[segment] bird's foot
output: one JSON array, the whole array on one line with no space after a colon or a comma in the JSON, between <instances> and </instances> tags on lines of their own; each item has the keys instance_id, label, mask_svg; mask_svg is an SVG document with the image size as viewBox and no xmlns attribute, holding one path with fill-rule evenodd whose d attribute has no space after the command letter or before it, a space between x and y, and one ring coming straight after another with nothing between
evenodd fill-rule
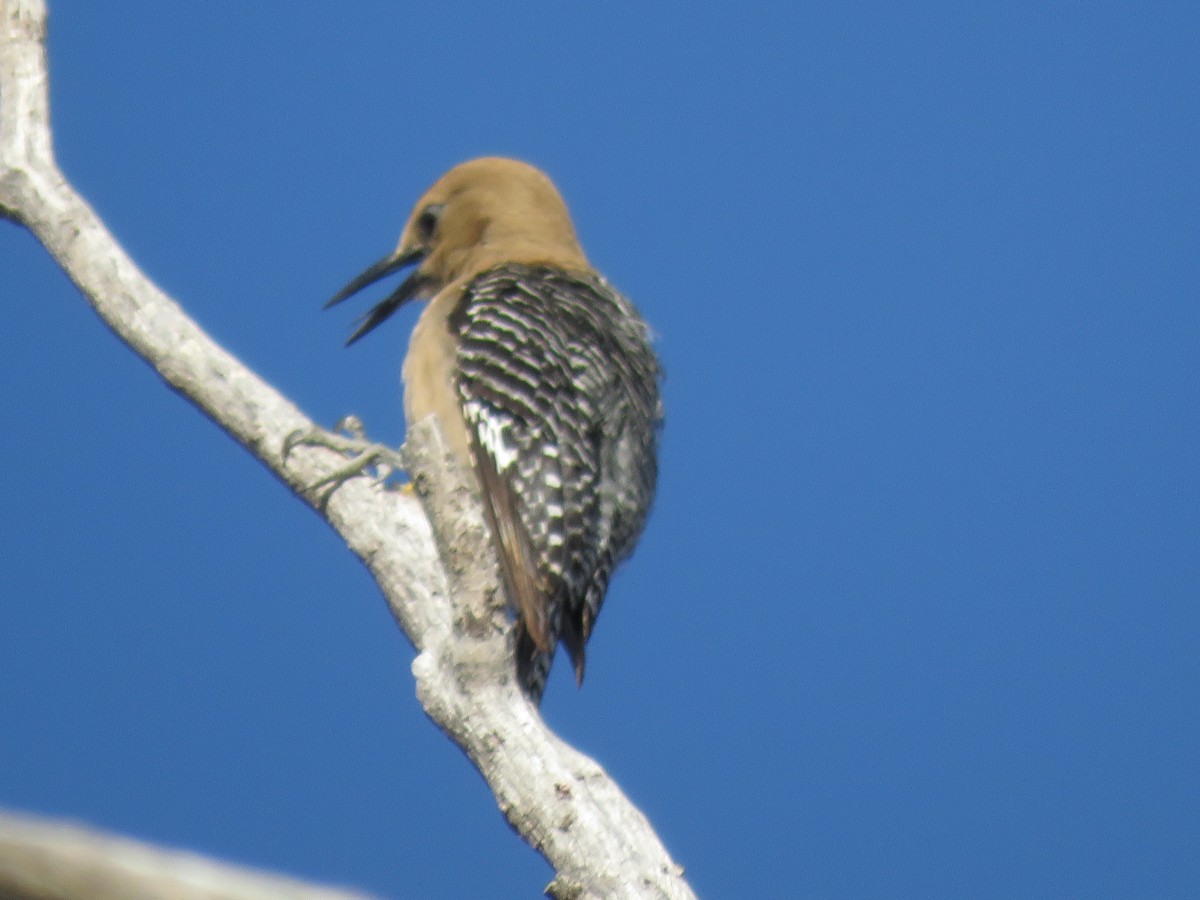
<instances>
[{"instance_id":1,"label":"bird's foot","mask_svg":"<svg viewBox=\"0 0 1200 900\"><path fill-rule=\"evenodd\" d=\"M308 486L308 490L315 493L326 489L322 504L344 483L353 477L366 476L386 487L388 479L405 469L404 459L400 452L388 446L367 440L362 422L352 414L338 422L333 431L317 428L292 432L284 441L282 454L285 461L292 450L299 446L315 446L330 449L349 457L348 461Z\"/></svg>"}]
</instances>

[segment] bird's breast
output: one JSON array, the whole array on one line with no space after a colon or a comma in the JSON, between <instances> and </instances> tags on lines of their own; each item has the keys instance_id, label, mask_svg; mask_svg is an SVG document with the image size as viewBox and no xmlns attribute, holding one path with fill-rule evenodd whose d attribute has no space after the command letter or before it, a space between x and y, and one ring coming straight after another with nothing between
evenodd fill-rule
<instances>
[{"instance_id":1,"label":"bird's breast","mask_svg":"<svg viewBox=\"0 0 1200 900\"><path fill-rule=\"evenodd\" d=\"M436 415L441 432L449 447L468 472L471 468L466 429L455 384L457 346L448 324L448 316L461 292L461 285L451 285L435 296L422 313L414 328L402 372L406 421L411 425L431 415Z\"/></svg>"}]
</instances>

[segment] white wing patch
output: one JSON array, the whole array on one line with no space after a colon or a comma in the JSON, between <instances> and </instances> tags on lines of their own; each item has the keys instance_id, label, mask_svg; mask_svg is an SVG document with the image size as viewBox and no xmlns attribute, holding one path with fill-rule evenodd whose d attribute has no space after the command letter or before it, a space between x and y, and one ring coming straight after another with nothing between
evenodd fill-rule
<instances>
[{"instance_id":1,"label":"white wing patch","mask_svg":"<svg viewBox=\"0 0 1200 900\"><path fill-rule=\"evenodd\" d=\"M492 458L499 473L505 472L518 458L518 450L509 437L512 419L478 400L469 400L466 405L465 410L468 418L475 427L479 442Z\"/></svg>"}]
</instances>

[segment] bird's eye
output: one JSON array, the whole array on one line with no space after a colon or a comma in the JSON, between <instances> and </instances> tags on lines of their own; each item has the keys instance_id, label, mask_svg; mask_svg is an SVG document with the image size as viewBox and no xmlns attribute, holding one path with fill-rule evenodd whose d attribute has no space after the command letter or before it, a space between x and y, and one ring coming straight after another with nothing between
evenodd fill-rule
<instances>
[{"instance_id":1,"label":"bird's eye","mask_svg":"<svg viewBox=\"0 0 1200 900\"><path fill-rule=\"evenodd\" d=\"M417 237L423 242L428 242L434 235L443 208L443 204L431 204L422 211L416 222Z\"/></svg>"}]
</instances>

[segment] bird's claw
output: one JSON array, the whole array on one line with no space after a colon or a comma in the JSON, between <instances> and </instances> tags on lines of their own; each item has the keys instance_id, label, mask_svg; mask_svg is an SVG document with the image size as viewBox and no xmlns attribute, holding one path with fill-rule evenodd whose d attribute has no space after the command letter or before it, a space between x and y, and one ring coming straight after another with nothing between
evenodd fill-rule
<instances>
[{"instance_id":1,"label":"bird's claw","mask_svg":"<svg viewBox=\"0 0 1200 900\"><path fill-rule=\"evenodd\" d=\"M354 416L347 416L336 424L333 431L318 428L297 430L288 435L283 442L282 455L284 461L297 446L321 447L335 451L349 458L347 462L323 476L308 486L308 490L315 493L327 488L323 501L328 499L337 488L353 477L367 475L383 486L394 473L405 471L405 462L400 452L385 445L367 440L361 421Z\"/></svg>"}]
</instances>

